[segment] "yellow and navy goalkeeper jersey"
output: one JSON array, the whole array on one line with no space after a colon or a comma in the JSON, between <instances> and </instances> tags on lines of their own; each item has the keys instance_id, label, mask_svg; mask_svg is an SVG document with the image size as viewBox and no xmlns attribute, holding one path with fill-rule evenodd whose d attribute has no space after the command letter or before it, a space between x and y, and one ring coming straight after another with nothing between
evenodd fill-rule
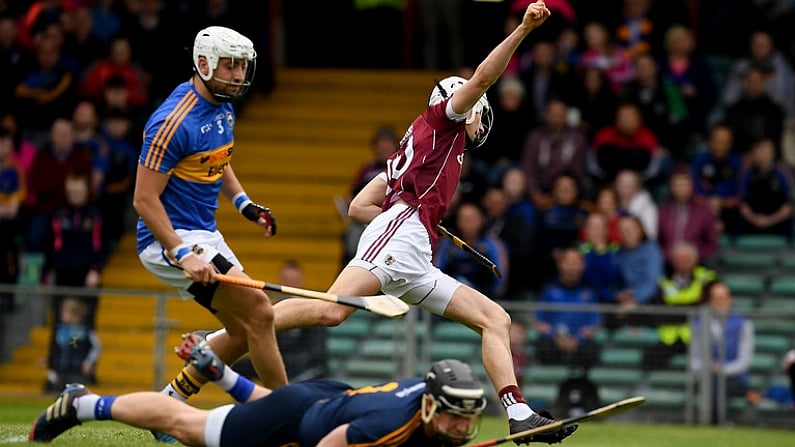
<instances>
[{"instance_id":1,"label":"yellow and navy goalkeeper jersey","mask_svg":"<svg viewBox=\"0 0 795 447\"><path fill-rule=\"evenodd\" d=\"M389 382L379 385L348 390L334 398L320 400L308 408L301 422L299 432L301 440L300 445L314 445L335 428L340 425L349 424L346 434L349 446L391 446L434 445L423 435L420 415L421 397L427 387L421 377Z\"/></svg>"},{"instance_id":2,"label":"yellow and navy goalkeeper jersey","mask_svg":"<svg viewBox=\"0 0 795 447\"><path fill-rule=\"evenodd\" d=\"M259 446L279 446L283 447L314 446L337 427L348 424L346 435L347 445L354 447L432 447L446 445L440 440L426 436L421 418L421 401L426 388L424 380L418 377L353 389L349 385L335 380L321 379L297 382L278 388L264 398L235 406L225 419L221 428L220 447Z\"/></svg>"},{"instance_id":3,"label":"yellow and navy goalkeeper jersey","mask_svg":"<svg viewBox=\"0 0 795 447\"><path fill-rule=\"evenodd\" d=\"M189 81L179 85L151 116L145 126L139 163L145 168L170 175L170 179L160 198L175 229L216 231L215 212L217 208L222 176L230 161L234 145L235 116L233 106L229 103L214 105L202 97ZM137 247L139 253L156 239L140 218L137 228Z\"/></svg>"}]
</instances>

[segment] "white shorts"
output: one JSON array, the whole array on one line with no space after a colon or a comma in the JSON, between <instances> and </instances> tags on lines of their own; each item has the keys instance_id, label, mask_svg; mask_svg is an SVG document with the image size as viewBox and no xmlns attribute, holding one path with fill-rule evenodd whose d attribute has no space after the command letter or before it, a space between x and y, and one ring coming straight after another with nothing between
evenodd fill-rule
<instances>
[{"instance_id":1,"label":"white shorts","mask_svg":"<svg viewBox=\"0 0 795 447\"><path fill-rule=\"evenodd\" d=\"M432 252L429 237L416 209L402 204L396 204L375 218L364 231L359 241L356 255L347 265L366 268L380 280L382 292L399 297L408 304L417 305L438 315L443 315L455 291L461 284L432 264Z\"/></svg>"},{"instance_id":2,"label":"white shorts","mask_svg":"<svg viewBox=\"0 0 795 447\"><path fill-rule=\"evenodd\" d=\"M166 250L159 242L155 241L144 249L139 255L140 260L145 268L162 282L178 289L180 296L184 299L191 299L195 296L187 290L193 284L192 280L186 277L181 268L170 260L166 254ZM187 230L177 229L176 232L185 243L201 247L204 251L197 256L205 262L211 262L215 256L220 254L230 263L242 271L243 267L227 244L219 231L212 232L201 230Z\"/></svg>"}]
</instances>

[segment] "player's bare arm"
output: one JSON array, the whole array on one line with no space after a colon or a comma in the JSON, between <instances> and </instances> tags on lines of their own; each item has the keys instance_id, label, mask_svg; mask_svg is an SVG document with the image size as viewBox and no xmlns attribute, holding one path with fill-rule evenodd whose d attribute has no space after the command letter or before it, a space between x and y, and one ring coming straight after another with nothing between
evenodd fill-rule
<instances>
[{"instance_id":1,"label":"player's bare arm","mask_svg":"<svg viewBox=\"0 0 795 447\"><path fill-rule=\"evenodd\" d=\"M348 447L346 432L349 424L345 424L337 427L329 433L318 443L317 447Z\"/></svg>"},{"instance_id":2,"label":"player's bare arm","mask_svg":"<svg viewBox=\"0 0 795 447\"><path fill-rule=\"evenodd\" d=\"M139 165L134 193L133 205L136 211L158 241L169 251L181 245L183 241L175 231L160 198L169 180L169 176ZM202 261L197 257L188 255L181 259L180 265L188 276L196 282L206 283L214 281L215 271L209 264Z\"/></svg>"},{"instance_id":3,"label":"player's bare arm","mask_svg":"<svg viewBox=\"0 0 795 447\"><path fill-rule=\"evenodd\" d=\"M351 219L360 223L367 224L371 222L376 216L382 212L382 204L385 196L387 185L386 181L380 176L376 176L353 198L349 206L348 215Z\"/></svg>"},{"instance_id":4,"label":"player's bare arm","mask_svg":"<svg viewBox=\"0 0 795 447\"><path fill-rule=\"evenodd\" d=\"M226 169L222 178L222 185L221 190L225 197L237 207L236 199L241 197L241 194L245 194L244 189L236 176L230 164ZM264 237L269 238L276 234L276 229L275 220L269 209L250 202L256 208L257 214L256 224L265 229ZM241 206L238 210L248 218L242 210Z\"/></svg>"},{"instance_id":5,"label":"player's bare arm","mask_svg":"<svg viewBox=\"0 0 795 447\"><path fill-rule=\"evenodd\" d=\"M522 23L518 26L496 47L490 53L478 66L469 81L462 86L451 99L452 111L461 114L468 112L488 89L492 85L496 82L505 70L510 59L525 37L534 29L541 25L551 14L543 0L540 0L529 5L524 14Z\"/></svg>"}]
</instances>

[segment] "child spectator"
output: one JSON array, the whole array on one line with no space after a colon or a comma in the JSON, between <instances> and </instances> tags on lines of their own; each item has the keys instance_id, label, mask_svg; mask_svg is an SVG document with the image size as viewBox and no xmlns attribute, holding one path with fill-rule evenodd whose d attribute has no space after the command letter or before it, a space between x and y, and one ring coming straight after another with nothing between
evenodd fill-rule
<instances>
[{"instance_id":1,"label":"child spectator","mask_svg":"<svg viewBox=\"0 0 795 447\"><path fill-rule=\"evenodd\" d=\"M786 169L776 161L774 142L768 138L763 138L753 144L749 160L750 165L741 180L740 227L739 233L744 234L777 234L792 238L792 206L791 179Z\"/></svg>"},{"instance_id":2,"label":"child spectator","mask_svg":"<svg viewBox=\"0 0 795 447\"><path fill-rule=\"evenodd\" d=\"M55 211L52 221L53 240L52 253L52 261L56 285L65 286L95 288L100 286L100 274L103 264L102 218L98 209L92 204L88 176L80 173L72 173L67 175L64 186L68 204ZM83 298L88 306L87 323L93 328L97 299L96 295Z\"/></svg>"},{"instance_id":3,"label":"child spectator","mask_svg":"<svg viewBox=\"0 0 795 447\"><path fill-rule=\"evenodd\" d=\"M101 349L100 340L88 320L88 305L78 297L70 296L63 299L55 314L56 319L52 333L47 361L47 379L44 388L45 392L58 392L63 389L65 384L73 383L96 384L95 370Z\"/></svg>"}]
</instances>

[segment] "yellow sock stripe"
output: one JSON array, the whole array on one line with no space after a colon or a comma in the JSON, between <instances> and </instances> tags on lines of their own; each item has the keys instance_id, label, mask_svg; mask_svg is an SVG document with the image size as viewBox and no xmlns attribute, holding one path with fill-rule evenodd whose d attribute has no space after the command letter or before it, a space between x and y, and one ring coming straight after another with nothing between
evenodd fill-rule
<instances>
[{"instance_id":1,"label":"yellow sock stripe","mask_svg":"<svg viewBox=\"0 0 795 447\"><path fill-rule=\"evenodd\" d=\"M172 380L171 384L175 391L179 393L183 397L187 399L192 395L198 393L201 386L196 384L196 378L186 371L186 367Z\"/></svg>"}]
</instances>

